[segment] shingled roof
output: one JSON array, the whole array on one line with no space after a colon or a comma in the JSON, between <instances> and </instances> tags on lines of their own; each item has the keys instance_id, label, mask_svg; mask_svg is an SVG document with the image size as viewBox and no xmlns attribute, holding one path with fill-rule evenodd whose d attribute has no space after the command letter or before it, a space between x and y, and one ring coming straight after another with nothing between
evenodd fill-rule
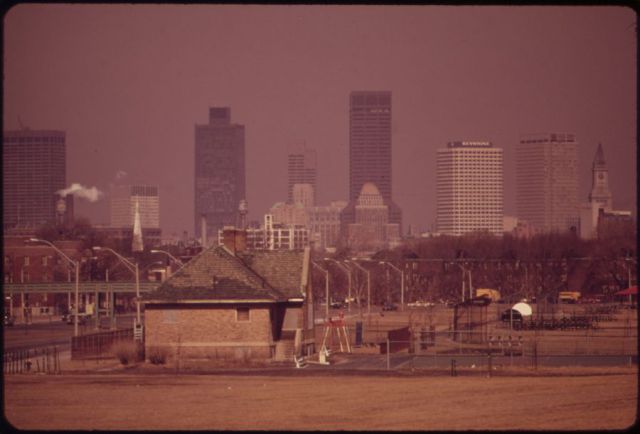
<instances>
[{"instance_id":1,"label":"shingled roof","mask_svg":"<svg viewBox=\"0 0 640 434\"><path fill-rule=\"evenodd\" d=\"M273 287L284 293L289 298L299 298L303 297L305 288L303 283L305 272L304 268L305 258L305 253L298 251L262 251L256 250L237 253L237 256L249 267L259 275L265 278L268 283Z\"/></svg>"},{"instance_id":2,"label":"shingled roof","mask_svg":"<svg viewBox=\"0 0 640 434\"><path fill-rule=\"evenodd\" d=\"M258 301L265 302L285 301L290 298L302 298L302 280L305 256L304 252L274 251L248 252L235 255L223 246L214 246L204 251L193 259L168 279L154 291L143 297L148 302L193 302L197 301L208 302Z\"/></svg>"}]
</instances>

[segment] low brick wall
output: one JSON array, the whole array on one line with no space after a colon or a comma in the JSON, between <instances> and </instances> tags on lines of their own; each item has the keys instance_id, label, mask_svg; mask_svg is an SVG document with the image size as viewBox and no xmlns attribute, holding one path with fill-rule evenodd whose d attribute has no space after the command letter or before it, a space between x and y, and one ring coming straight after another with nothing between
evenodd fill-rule
<instances>
[{"instance_id":1,"label":"low brick wall","mask_svg":"<svg viewBox=\"0 0 640 434\"><path fill-rule=\"evenodd\" d=\"M205 305L207 306L147 305L145 312L145 351L148 355L155 348L163 348L172 357L203 359L238 359L242 360L271 358L273 352L272 328L269 307L257 305L250 306L249 320L238 319L236 306Z\"/></svg>"}]
</instances>

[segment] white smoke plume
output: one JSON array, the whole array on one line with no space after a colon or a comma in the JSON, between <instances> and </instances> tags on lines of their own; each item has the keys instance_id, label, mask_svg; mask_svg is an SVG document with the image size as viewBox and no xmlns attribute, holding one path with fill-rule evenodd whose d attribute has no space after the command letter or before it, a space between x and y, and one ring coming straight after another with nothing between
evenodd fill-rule
<instances>
[{"instance_id":1,"label":"white smoke plume","mask_svg":"<svg viewBox=\"0 0 640 434\"><path fill-rule=\"evenodd\" d=\"M95 187L87 188L82 185L78 183L72 183L71 186L65 189L56 192L63 197L69 194L73 194L74 196L86 199L92 202L96 202L104 194Z\"/></svg>"}]
</instances>

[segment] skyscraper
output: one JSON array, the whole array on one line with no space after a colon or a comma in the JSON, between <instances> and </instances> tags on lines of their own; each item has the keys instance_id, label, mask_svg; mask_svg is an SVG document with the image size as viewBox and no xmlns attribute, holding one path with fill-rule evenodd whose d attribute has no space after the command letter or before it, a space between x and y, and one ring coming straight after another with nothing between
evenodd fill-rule
<instances>
[{"instance_id":1,"label":"skyscraper","mask_svg":"<svg viewBox=\"0 0 640 434\"><path fill-rule=\"evenodd\" d=\"M546 133L526 135L522 136L516 150L516 201L517 217L531 224L535 229L545 232L557 231L561 232L577 228L579 219L577 167L577 143L573 134Z\"/></svg>"},{"instance_id":2,"label":"skyscraper","mask_svg":"<svg viewBox=\"0 0 640 434\"><path fill-rule=\"evenodd\" d=\"M132 227L134 223L135 208L139 205L139 211L141 228L160 228L160 205L158 187L150 185L117 185L111 187L110 208L110 227Z\"/></svg>"},{"instance_id":3,"label":"skyscraper","mask_svg":"<svg viewBox=\"0 0 640 434\"><path fill-rule=\"evenodd\" d=\"M310 184L294 184L293 189L293 204L299 204L306 208L315 206L315 194L314 187Z\"/></svg>"},{"instance_id":4,"label":"skyscraper","mask_svg":"<svg viewBox=\"0 0 640 434\"><path fill-rule=\"evenodd\" d=\"M57 221L56 206L60 198L55 192L66 188L66 155L65 132L50 130L32 130L25 128L21 130L5 131L3 136L3 217L4 229L20 227L36 227L45 223L53 223Z\"/></svg>"},{"instance_id":5,"label":"skyscraper","mask_svg":"<svg viewBox=\"0 0 640 434\"><path fill-rule=\"evenodd\" d=\"M245 156L244 125L231 124L230 107L211 107L209 111L209 124L195 126L195 181L194 185L195 201L195 233L197 238L216 240L219 229L226 225L236 225L239 202L245 198ZM206 224L206 234L202 235L203 219Z\"/></svg>"},{"instance_id":6,"label":"skyscraper","mask_svg":"<svg viewBox=\"0 0 640 434\"><path fill-rule=\"evenodd\" d=\"M438 232L449 235L461 235L469 232L485 230L495 235L503 235L503 150L493 146L491 142L478 142L464 141L462 142L449 142L446 148L437 149L436 189L437 195L437 210L436 223Z\"/></svg>"},{"instance_id":7,"label":"skyscraper","mask_svg":"<svg viewBox=\"0 0 640 434\"><path fill-rule=\"evenodd\" d=\"M316 182L317 170L316 165L317 158L315 150L304 147L303 149L298 149L288 154L288 185L287 202L292 204L294 199L293 194L294 184L310 184L315 192L316 188Z\"/></svg>"},{"instance_id":8,"label":"skyscraper","mask_svg":"<svg viewBox=\"0 0 640 434\"><path fill-rule=\"evenodd\" d=\"M391 125L391 91L352 91L350 97L349 164L349 203L342 213L341 219L344 230L348 224L355 223L355 204L365 183L373 183L382 196L384 203L389 208L389 223L396 223L401 225L401 210L392 200L392 148Z\"/></svg>"}]
</instances>

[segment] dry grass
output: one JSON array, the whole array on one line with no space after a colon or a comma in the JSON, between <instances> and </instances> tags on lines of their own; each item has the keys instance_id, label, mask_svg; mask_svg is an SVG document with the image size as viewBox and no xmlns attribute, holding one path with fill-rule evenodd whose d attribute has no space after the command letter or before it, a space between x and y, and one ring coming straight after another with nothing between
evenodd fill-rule
<instances>
[{"instance_id":1,"label":"dry grass","mask_svg":"<svg viewBox=\"0 0 640 434\"><path fill-rule=\"evenodd\" d=\"M5 378L5 416L17 428L62 430L77 429L160 429L164 430L191 429L220 430L228 429L293 430L420 430L587 429L623 429L635 422L637 403L637 377L634 369L633 374L623 375L525 378L435 377L400 378L396 377L312 376L297 377L233 376L120 375L11 376Z\"/></svg>"}]
</instances>

